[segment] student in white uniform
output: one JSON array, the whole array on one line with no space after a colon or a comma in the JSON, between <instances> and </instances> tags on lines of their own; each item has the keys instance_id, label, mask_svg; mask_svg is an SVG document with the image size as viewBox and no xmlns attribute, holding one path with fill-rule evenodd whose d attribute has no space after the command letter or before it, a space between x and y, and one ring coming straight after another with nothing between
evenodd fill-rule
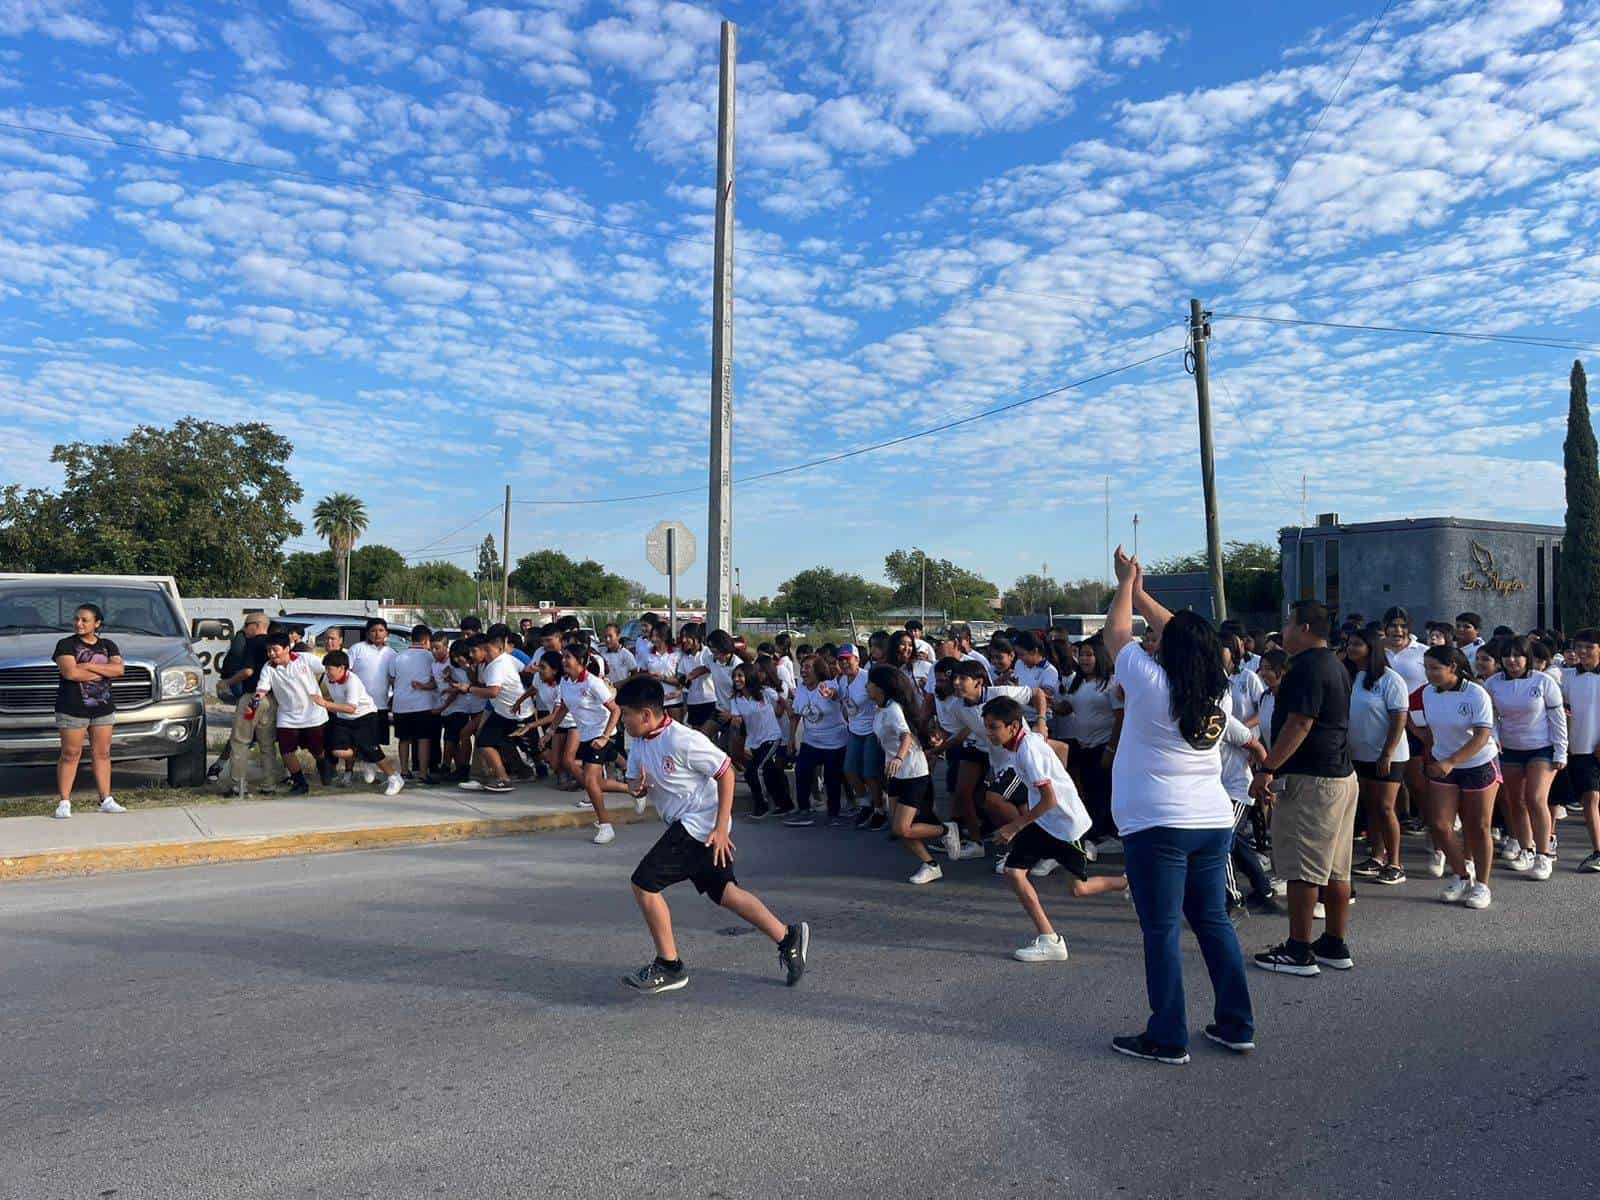
<instances>
[{"instance_id":1,"label":"student in white uniform","mask_svg":"<svg viewBox=\"0 0 1600 1200\"><path fill-rule=\"evenodd\" d=\"M1493 862L1491 821L1500 780L1495 766L1494 711L1488 693L1472 679L1472 671L1459 649L1432 645L1424 655L1430 683L1422 692L1426 723L1432 737L1432 760L1425 769L1430 780L1430 823L1433 845L1442 852L1454 875L1441 894L1441 900L1477 909L1487 908L1492 901L1488 884ZM1458 840L1453 828L1458 814L1463 826Z\"/></svg>"},{"instance_id":2,"label":"student in white uniform","mask_svg":"<svg viewBox=\"0 0 1600 1200\"><path fill-rule=\"evenodd\" d=\"M757 895L740 887L733 872L734 845L731 836L734 783L731 759L705 736L666 716L661 682L637 676L621 684L616 697L627 733L634 739L627 783L607 780L607 791L625 791L637 798L649 798L668 829L634 870L630 883L657 952L651 962L623 979L626 984L647 994L684 988L689 976L678 953L669 907L661 894L666 887L687 880L712 902L732 912L775 942L788 986L798 985L805 971L810 935L807 923L787 924L778 920Z\"/></svg>"},{"instance_id":3,"label":"student in white uniform","mask_svg":"<svg viewBox=\"0 0 1600 1200\"><path fill-rule=\"evenodd\" d=\"M1119 710L1113 676L1113 665L1102 638L1095 636L1079 642L1072 648L1078 669L1060 696L1060 706L1070 711L1072 737L1070 762L1092 825L1084 844L1093 862L1099 842L1116 837L1116 826L1111 813L1111 778Z\"/></svg>"},{"instance_id":4,"label":"student in white uniform","mask_svg":"<svg viewBox=\"0 0 1600 1200\"><path fill-rule=\"evenodd\" d=\"M1345 640L1346 665L1358 669L1352 685L1348 740L1367 823L1368 857L1352 868L1352 875L1386 885L1397 885L1407 881L1401 861L1401 832L1395 805L1409 759L1406 725L1411 700L1403 677L1389 666L1385 641L1377 635L1359 629Z\"/></svg>"},{"instance_id":5,"label":"student in white uniform","mask_svg":"<svg viewBox=\"0 0 1600 1200\"><path fill-rule=\"evenodd\" d=\"M984 704L982 713L988 739L1009 749L1018 775L1025 789L1025 809L1014 819L996 830L996 840L1007 847L1006 879L1035 928L1035 939L1012 952L1016 960L1031 963L1068 960L1068 949L1045 913L1028 873L1043 862L1054 861L1072 877L1071 894L1080 897L1127 890L1125 875L1090 877L1081 841L1092 821L1060 759L1044 737L1027 729L1028 711L1011 698L999 697Z\"/></svg>"},{"instance_id":6,"label":"student in white uniform","mask_svg":"<svg viewBox=\"0 0 1600 1200\"><path fill-rule=\"evenodd\" d=\"M290 794L303 795L309 793L309 786L301 769L297 751L305 749L314 759L322 782L326 784L332 781L332 764L326 755L325 732L328 716L326 709L312 699L313 695L320 697L320 686L324 671L322 663L313 655L292 653L287 633L273 633L267 639L268 662L255 689L256 704L270 692L277 706L277 746L291 780ZM248 714L252 720L256 709L253 705Z\"/></svg>"},{"instance_id":7,"label":"student in white uniform","mask_svg":"<svg viewBox=\"0 0 1600 1200\"><path fill-rule=\"evenodd\" d=\"M680 655L667 630L667 624L663 622L654 627L651 632L649 650L641 662L642 672L662 684L667 712L677 722L685 719L683 694L679 672Z\"/></svg>"},{"instance_id":8,"label":"student in white uniform","mask_svg":"<svg viewBox=\"0 0 1600 1200\"><path fill-rule=\"evenodd\" d=\"M795 775L797 794L797 811L783 821L786 826L808 827L814 824L811 800L819 771L826 800L829 827L841 827L850 823L841 813L845 757L850 733L835 694L825 695L823 689L831 682L836 666L824 656L815 654L803 658L800 665L800 681L790 712L793 725L791 739L796 748Z\"/></svg>"},{"instance_id":9,"label":"student in white uniform","mask_svg":"<svg viewBox=\"0 0 1600 1200\"><path fill-rule=\"evenodd\" d=\"M1509 833L1499 852L1509 869L1539 881L1549 880L1554 866L1547 853L1553 825L1547 799L1556 773L1567 765L1568 753L1568 726L1560 683L1535 667L1528 638L1515 636L1501 644L1500 671L1483 682L1495 706Z\"/></svg>"},{"instance_id":10,"label":"student in white uniform","mask_svg":"<svg viewBox=\"0 0 1600 1200\"><path fill-rule=\"evenodd\" d=\"M1461 650L1469 664L1473 663L1477 652L1484 644L1484 640L1480 633L1483 623L1481 616L1473 612L1463 612L1456 616L1453 629L1454 642L1457 649Z\"/></svg>"},{"instance_id":11,"label":"student in white uniform","mask_svg":"<svg viewBox=\"0 0 1600 1200\"><path fill-rule=\"evenodd\" d=\"M391 707L402 775L410 773L418 780L426 782L431 766L431 746L438 722L432 710L437 699L431 629L419 623L410 631L411 645L395 658L391 675L393 689Z\"/></svg>"},{"instance_id":12,"label":"student in white uniform","mask_svg":"<svg viewBox=\"0 0 1600 1200\"><path fill-rule=\"evenodd\" d=\"M486 783L472 778L463 779L457 786L463 790L505 793L513 790L504 765L503 755L511 752L512 735L532 713L529 691L523 687L519 661L507 651L507 629L496 624L489 634L476 636L469 641L479 681L470 687L470 694L489 703L477 737L476 753L489 769L490 778Z\"/></svg>"},{"instance_id":13,"label":"student in white uniform","mask_svg":"<svg viewBox=\"0 0 1600 1200\"><path fill-rule=\"evenodd\" d=\"M709 735L716 729L715 689L712 674L714 655L702 642L698 626L688 626L681 632L678 643L678 675L682 684L686 710L684 719L689 725Z\"/></svg>"},{"instance_id":14,"label":"student in white uniform","mask_svg":"<svg viewBox=\"0 0 1600 1200\"><path fill-rule=\"evenodd\" d=\"M836 657L839 674L830 687L838 697L849 729L850 738L846 751L845 774L847 784L855 795L866 794L870 802L858 810L855 822L856 830L881 830L889 824L883 798L884 755L873 731L876 712L868 691L868 674L862 665L856 645L847 643L838 647Z\"/></svg>"},{"instance_id":15,"label":"student in white uniform","mask_svg":"<svg viewBox=\"0 0 1600 1200\"><path fill-rule=\"evenodd\" d=\"M449 645L450 665L444 681L444 688L447 698L440 714L446 762L451 775L458 784L471 777L472 741L488 703L483 697L472 694L471 688L476 679L470 638L464 636Z\"/></svg>"},{"instance_id":16,"label":"student in white uniform","mask_svg":"<svg viewBox=\"0 0 1600 1200\"><path fill-rule=\"evenodd\" d=\"M561 677L557 686L556 704L551 716L551 724L559 729L570 718L574 728L570 736L573 744L572 756L590 805L595 813L597 830L592 844L605 845L615 840L615 830L605 806L603 794L607 766L617 759L614 738L621 717L614 690L608 683L589 670L589 652L580 644L564 649L560 657Z\"/></svg>"},{"instance_id":17,"label":"student in white uniform","mask_svg":"<svg viewBox=\"0 0 1600 1200\"><path fill-rule=\"evenodd\" d=\"M389 631L386 623L381 617L371 617L365 623L363 641L347 649L351 668L361 680L377 708L379 719L379 745L386 745L391 737L390 719L391 693L397 656L395 649L387 644Z\"/></svg>"},{"instance_id":18,"label":"student in white uniform","mask_svg":"<svg viewBox=\"0 0 1600 1200\"><path fill-rule=\"evenodd\" d=\"M1568 764L1572 797L1582 806L1583 816L1591 844L1591 851L1576 868L1583 873L1600 873L1600 757L1600 656L1600 630L1583 629L1573 635L1570 653L1563 671L1562 689L1569 714L1569 749Z\"/></svg>"},{"instance_id":19,"label":"student in white uniform","mask_svg":"<svg viewBox=\"0 0 1600 1200\"><path fill-rule=\"evenodd\" d=\"M733 725L739 736L744 767L744 777L752 798L750 820L760 820L771 812L786 815L794 811L781 755L784 703L775 689L764 685L758 667L753 664L741 664L732 671L733 695L730 702Z\"/></svg>"},{"instance_id":20,"label":"student in white uniform","mask_svg":"<svg viewBox=\"0 0 1600 1200\"><path fill-rule=\"evenodd\" d=\"M1019 817L1025 796L1022 783L1015 774L1011 752L989 738L982 716L983 705L1002 696L1016 701L1029 709L1033 731L1042 731L1046 726L1048 703L1041 689L1015 685L989 686L980 664L964 659L952 672L954 695L961 703L952 714L961 723L968 747L985 754L986 766L982 795L985 814L995 826L1005 825ZM996 874L1004 873L1004 848L996 845ZM1041 876L1055 869L1047 860L1036 867ZM1067 748L1056 742L1052 747L1066 762Z\"/></svg>"},{"instance_id":21,"label":"student in white uniform","mask_svg":"<svg viewBox=\"0 0 1600 1200\"><path fill-rule=\"evenodd\" d=\"M386 776L385 795L394 796L402 790L404 783L397 764L389 760L377 742L378 722L376 706L358 676L350 669L348 654L342 650L331 650L324 655L322 662L328 695L325 699L320 693L312 693L312 700L332 714L327 737L327 748L336 765L335 784L347 787L351 784L353 764L358 757L369 772L376 765Z\"/></svg>"},{"instance_id":22,"label":"student in white uniform","mask_svg":"<svg viewBox=\"0 0 1600 1200\"><path fill-rule=\"evenodd\" d=\"M638 661L634 652L622 644L620 627L613 623L606 626L603 632L603 646L600 653L606 664L608 680L614 685L618 685L638 670Z\"/></svg>"},{"instance_id":23,"label":"student in white uniform","mask_svg":"<svg viewBox=\"0 0 1600 1200\"><path fill-rule=\"evenodd\" d=\"M886 662L901 669L912 680L913 690L917 693L919 708L909 716L915 722L924 721L929 706L926 697L931 694L928 687L934 672L933 664L917 656L914 639L906 631L896 631L890 635L887 647Z\"/></svg>"},{"instance_id":24,"label":"student in white uniform","mask_svg":"<svg viewBox=\"0 0 1600 1200\"><path fill-rule=\"evenodd\" d=\"M892 831L902 846L921 864L908 881L920 886L942 879L942 870L933 860L925 843L941 839L947 854L958 855L961 845L958 825L940 821L935 811L931 775L917 717L920 695L908 674L898 666L879 664L867 671L869 692L874 708L874 734L885 757L885 788L893 805Z\"/></svg>"}]
</instances>

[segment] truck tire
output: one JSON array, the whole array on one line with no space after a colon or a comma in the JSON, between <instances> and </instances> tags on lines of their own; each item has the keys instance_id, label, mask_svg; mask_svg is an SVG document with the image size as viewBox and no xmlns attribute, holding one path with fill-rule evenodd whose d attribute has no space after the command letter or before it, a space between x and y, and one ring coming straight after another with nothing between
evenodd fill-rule
<instances>
[{"instance_id":1,"label":"truck tire","mask_svg":"<svg viewBox=\"0 0 1600 1200\"><path fill-rule=\"evenodd\" d=\"M167 759L167 774L169 785L175 787L197 787L206 783L207 760L206 723L203 716L195 733L183 750Z\"/></svg>"}]
</instances>

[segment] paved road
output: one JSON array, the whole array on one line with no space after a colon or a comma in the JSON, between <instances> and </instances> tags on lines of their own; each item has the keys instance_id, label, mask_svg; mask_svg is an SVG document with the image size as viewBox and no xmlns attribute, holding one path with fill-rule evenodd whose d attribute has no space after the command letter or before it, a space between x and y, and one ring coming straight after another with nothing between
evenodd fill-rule
<instances>
[{"instance_id":1,"label":"paved road","mask_svg":"<svg viewBox=\"0 0 1600 1200\"><path fill-rule=\"evenodd\" d=\"M799 990L782 987L772 947L756 936L724 936L731 919L681 887L672 894L692 980L684 992L641 998L617 980L649 955L625 881L653 829L629 829L607 850L566 834L3 887L0 991L0 1196L24 1198L672 1196L676 1197L1176 1196L1271 1197L1591 1195L1600 1129L1600 1024L1595 1020L1597 880L1563 872L1548 886L1508 879L1482 914L1438 905L1432 880L1360 898L1354 972L1308 980L1253 974L1262 1050L1243 1061L1201 1041L1188 1068L1166 1068L1115 1057L1106 1041L1142 1023L1142 978L1133 913L1121 900L1050 898L1073 947L1070 965L1023 967L1006 957L1025 931L1014 903L981 863L922 890L905 885L906 861L878 836L739 826L744 881L815 928L812 971ZM1279 925L1256 919L1243 926L1247 946L1278 936ZM1195 1029L1210 998L1192 957Z\"/></svg>"}]
</instances>

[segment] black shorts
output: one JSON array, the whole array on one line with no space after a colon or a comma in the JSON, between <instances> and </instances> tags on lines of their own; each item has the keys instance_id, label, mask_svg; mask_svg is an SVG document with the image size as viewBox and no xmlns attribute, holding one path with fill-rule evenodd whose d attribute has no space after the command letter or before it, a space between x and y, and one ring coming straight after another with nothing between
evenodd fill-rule
<instances>
[{"instance_id":1,"label":"black shorts","mask_svg":"<svg viewBox=\"0 0 1600 1200\"><path fill-rule=\"evenodd\" d=\"M905 805L915 809L919 818L934 824L942 824L936 814L931 774L907 778L885 778L883 784L885 793L898 805Z\"/></svg>"},{"instance_id":2,"label":"black shorts","mask_svg":"<svg viewBox=\"0 0 1600 1200\"><path fill-rule=\"evenodd\" d=\"M384 758L384 753L377 740L379 725L377 712L354 718L337 716L330 722L327 739L328 749L332 751L353 751L363 762L378 763Z\"/></svg>"},{"instance_id":3,"label":"black shorts","mask_svg":"<svg viewBox=\"0 0 1600 1200\"><path fill-rule=\"evenodd\" d=\"M1388 773L1380 777L1377 771L1377 762L1370 762L1354 761L1353 766L1358 779L1396 784L1404 782L1406 762L1391 762Z\"/></svg>"},{"instance_id":4,"label":"black shorts","mask_svg":"<svg viewBox=\"0 0 1600 1200\"><path fill-rule=\"evenodd\" d=\"M500 749L510 744L510 733L522 723L506 718L496 711L488 710L485 715L485 722L478 736L478 748L483 749Z\"/></svg>"},{"instance_id":5,"label":"black shorts","mask_svg":"<svg viewBox=\"0 0 1600 1200\"><path fill-rule=\"evenodd\" d=\"M1422 760L1428 748L1419 736L1407 728L1405 734L1411 759Z\"/></svg>"},{"instance_id":6,"label":"black shorts","mask_svg":"<svg viewBox=\"0 0 1600 1200\"><path fill-rule=\"evenodd\" d=\"M687 705L687 724L698 729L715 719L717 714L715 701L703 703L691 704Z\"/></svg>"},{"instance_id":7,"label":"black shorts","mask_svg":"<svg viewBox=\"0 0 1600 1200\"><path fill-rule=\"evenodd\" d=\"M439 732L440 724L439 716L429 711L393 713L395 737L400 741L429 741Z\"/></svg>"},{"instance_id":8,"label":"black shorts","mask_svg":"<svg viewBox=\"0 0 1600 1200\"><path fill-rule=\"evenodd\" d=\"M989 794L994 794L1013 804L1022 805L1026 798L1026 786L1019 778L1014 770L1009 769L1002 772L999 776L989 778L986 782L986 789Z\"/></svg>"},{"instance_id":9,"label":"black shorts","mask_svg":"<svg viewBox=\"0 0 1600 1200\"><path fill-rule=\"evenodd\" d=\"M1532 761L1539 760L1554 764L1554 751L1552 745L1526 750L1502 748L1500 757L1503 766L1525 767Z\"/></svg>"},{"instance_id":10,"label":"black shorts","mask_svg":"<svg viewBox=\"0 0 1600 1200\"><path fill-rule=\"evenodd\" d=\"M463 712L445 713L442 718L442 725L443 735L446 741L454 743L459 741L467 727L473 718L474 714Z\"/></svg>"},{"instance_id":11,"label":"black shorts","mask_svg":"<svg viewBox=\"0 0 1600 1200\"><path fill-rule=\"evenodd\" d=\"M391 740L392 732L391 714L389 710L379 709L376 714L378 721L378 741L380 745L385 745Z\"/></svg>"},{"instance_id":12,"label":"black shorts","mask_svg":"<svg viewBox=\"0 0 1600 1200\"><path fill-rule=\"evenodd\" d=\"M1575 797L1581 798L1585 793L1600 792L1600 757L1594 754L1569 754L1567 769L1571 791Z\"/></svg>"},{"instance_id":13,"label":"black shorts","mask_svg":"<svg viewBox=\"0 0 1600 1200\"><path fill-rule=\"evenodd\" d=\"M986 751L974 747L964 742L957 749L955 755L955 761L962 763L970 763L980 766L987 772L989 764L989 758Z\"/></svg>"},{"instance_id":14,"label":"black shorts","mask_svg":"<svg viewBox=\"0 0 1600 1200\"><path fill-rule=\"evenodd\" d=\"M1459 767L1451 771L1442 782L1465 791L1483 791L1500 782L1501 776L1496 763L1491 762L1469 767Z\"/></svg>"},{"instance_id":15,"label":"black shorts","mask_svg":"<svg viewBox=\"0 0 1600 1200\"><path fill-rule=\"evenodd\" d=\"M678 822L673 822L640 862L631 876L631 882L645 892L656 893L685 880L690 881L699 893L719 905L726 885L737 883L731 863L724 866L715 865L711 848L695 838Z\"/></svg>"},{"instance_id":16,"label":"black shorts","mask_svg":"<svg viewBox=\"0 0 1600 1200\"><path fill-rule=\"evenodd\" d=\"M596 749L593 744L593 740L585 740L580 743L576 756L577 762L586 764L608 765L616 760L618 751L616 740L614 738L607 741L602 748Z\"/></svg>"},{"instance_id":17,"label":"black shorts","mask_svg":"<svg viewBox=\"0 0 1600 1200\"><path fill-rule=\"evenodd\" d=\"M1054 836L1036 822L1025 827L1007 847L1006 870L1028 870L1047 859L1053 859L1064 869L1081 880L1088 879L1088 861L1079 844L1064 841Z\"/></svg>"}]
</instances>

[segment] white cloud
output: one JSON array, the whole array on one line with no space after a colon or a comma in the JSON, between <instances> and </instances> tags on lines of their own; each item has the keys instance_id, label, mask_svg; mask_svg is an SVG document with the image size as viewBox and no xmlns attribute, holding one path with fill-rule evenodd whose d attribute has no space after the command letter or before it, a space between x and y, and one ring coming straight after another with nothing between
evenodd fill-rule
<instances>
[{"instance_id":1,"label":"white cloud","mask_svg":"<svg viewBox=\"0 0 1600 1200\"><path fill-rule=\"evenodd\" d=\"M463 281L425 272L410 271L397 273L387 278L386 287L393 293L407 300L427 304L445 304L460 300L469 291L469 284Z\"/></svg>"},{"instance_id":2,"label":"white cloud","mask_svg":"<svg viewBox=\"0 0 1600 1200\"><path fill-rule=\"evenodd\" d=\"M1137 33L1114 38L1110 45L1110 56L1113 62L1135 68L1145 62L1159 59L1163 53L1170 40L1168 35L1152 30L1143 30Z\"/></svg>"},{"instance_id":3,"label":"white cloud","mask_svg":"<svg viewBox=\"0 0 1600 1200\"><path fill-rule=\"evenodd\" d=\"M251 14L222 22L221 39L236 54L247 73L262 73L280 70L286 66L286 61L279 52L274 35L264 21Z\"/></svg>"},{"instance_id":4,"label":"white cloud","mask_svg":"<svg viewBox=\"0 0 1600 1200\"><path fill-rule=\"evenodd\" d=\"M813 129L825 144L840 152L868 157L902 157L913 153L915 145L909 136L856 97L846 96L831 99L820 104L813 117Z\"/></svg>"},{"instance_id":5,"label":"white cloud","mask_svg":"<svg viewBox=\"0 0 1600 1200\"><path fill-rule=\"evenodd\" d=\"M357 33L364 29L364 23L359 14L350 7L335 0L289 0L289 7L297 15L325 30L336 33Z\"/></svg>"},{"instance_id":6,"label":"white cloud","mask_svg":"<svg viewBox=\"0 0 1600 1200\"><path fill-rule=\"evenodd\" d=\"M142 206L156 206L170 204L182 198L185 193L182 187L174 183L151 180L143 180L123 185L117 189L117 196L126 202Z\"/></svg>"},{"instance_id":7,"label":"white cloud","mask_svg":"<svg viewBox=\"0 0 1600 1200\"><path fill-rule=\"evenodd\" d=\"M59 40L94 45L114 41L114 33L86 12L87 5L74 0L0 0L0 36L16 37L34 33Z\"/></svg>"}]
</instances>

